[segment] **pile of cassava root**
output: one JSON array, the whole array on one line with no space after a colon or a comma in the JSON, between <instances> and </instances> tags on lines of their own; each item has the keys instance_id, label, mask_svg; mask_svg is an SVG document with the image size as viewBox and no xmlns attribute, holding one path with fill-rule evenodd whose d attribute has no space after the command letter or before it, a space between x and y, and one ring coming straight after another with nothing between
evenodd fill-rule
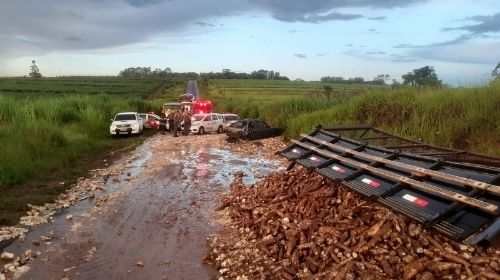
<instances>
[{"instance_id":1,"label":"pile of cassava root","mask_svg":"<svg viewBox=\"0 0 500 280\"><path fill-rule=\"evenodd\" d=\"M230 218L229 224L219 233L208 238L210 252L202 261L208 265L214 265L219 271L221 279L432 279L500 279L500 248L486 248L461 244L424 229L419 225L375 202L371 202L342 186L302 168L297 168L289 172L273 173L254 186L245 186L239 177L230 185L231 190L223 199L219 210Z\"/></svg>"}]
</instances>

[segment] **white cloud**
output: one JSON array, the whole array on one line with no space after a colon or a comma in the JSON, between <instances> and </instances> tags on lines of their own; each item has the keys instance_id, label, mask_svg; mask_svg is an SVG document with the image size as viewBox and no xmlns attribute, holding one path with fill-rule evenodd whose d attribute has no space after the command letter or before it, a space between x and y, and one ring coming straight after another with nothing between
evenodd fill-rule
<instances>
[{"instance_id":1,"label":"white cloud","mask_svg":"<svg viewBox=\"0 0 500 280\"><path fill-rule=\"evenodd\" d=\"M426 47L415 49L409 52L412 56L425 59L449 62L463 63L492 64L496 63L500 57L500 41L495 43L485 43L481 44L477 43L473 43L456 45L452 45L436 47Z\"/></svg>"}]
</instances>

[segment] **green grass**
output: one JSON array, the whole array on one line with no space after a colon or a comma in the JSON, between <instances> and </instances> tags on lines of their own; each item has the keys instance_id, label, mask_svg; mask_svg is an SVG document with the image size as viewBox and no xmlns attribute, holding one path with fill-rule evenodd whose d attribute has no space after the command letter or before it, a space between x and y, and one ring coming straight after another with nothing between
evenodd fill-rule
<instances>
[{"instance_id":1,"label":"green grass","mask_svg":"<svg viewBox=\"0 0 500 280\"><path fill-rule=\"evenodd\" d=\"M334 89L329 99L323 93L325 83L315 82L265 81L259 80L212 80L201 84L209 98L213 100L217 111L235 112L245 117L261 118L273 125L285 128L286 139L296 137L301 133L310 131L319 124L327 126L370 124L400 135L415 139L420 139L431 144L458 149L468 149L476 152L500 156L500 81L489 85L470 88L417 89L407 88L392 89L388 86L328 84Z\"/></svg>"},{"instance_id":2,"label":"green grass","mask_svg":"<svg viewBox=\"0 0 500 280\"><path fill-rule=\"evenodd\" d=\"M172 94L179 95L179 89L182 93L185 87L185 81L179 79L175 80L155 79L127 79L116 77L62 77L60 78L45 78L41 79L19 78L0 78L0 94L6 96L11 96L16 98L39 97L74 94L83 95L94 95L105 94L123 98L140 98L145 99L153 97L155 98L169 96Z\"/></svg>"},{"instance_id":3,"label":"green grass","mask_svg":"<svg viewBox=\"0 0 500 280\"><path fill-rule=\"evenodd\" d=\"M135 137L112 139L109 135L109 121L117 112L130 111L146 112L151 111L159 111L164 101L175 99L185 88L185 81L153 80L131 80L108 77L74 77L70 78L45 78L38 80L32 80L21 78L0 78L0 149L1 153L0 162L0 224L14 224L26 208L27 203L35 204L48 202L65 188L49 182L75 178L85 174L87 170L93 166L95 160L113 149L124 147L140 141L144 137Z\"/></svg>"},{"instance_id":4,"label":"green grass","mask_svg":"<svg viewBox=\"0 0 500 280\"><path fill-rule=\"evenodd\" d=\"M488 86L471 88L455 89L434 89L420 90L408 88L389 90L377 90L356 96L345 103L338 104L330 108L307 113L298 114L287 122L286 138L296 137L299 133L309 131L319 124L327 126L366 124L373 125L393 133L415 139L420 139L425 142L439 146L460 149L466 149L481 153L500 156L500 83L493 83Z\"/></svg>"},{"instance_id":5,"label":"green grass","mask_svg":"<svg viewBox=\"0 0 500 280\"><path fill-rule=\"evenodd\" d=\"M261 104L278 101L288 100L292 98L312 97L323 96L324 85L328 85L333 88L332 96L353 93L359 93L370 88L375 88L380 86L372 86L352 84L332 84L315 82L282 81L268 80L212 80L204 84L203 92L209 97L214 100L220 100L255 101Z\"/></svg>"},{"instance_id":6,"label":"green grass","mask_svg":"<svg viewBox=\"0 0 500 280\"><path fill-rule=\"evenodd\" d=\"M361 93L372 88L378 88L381 86L372 86L352 84L332 84L317 82L262 80L212 80L198 83L204 97L213 101L214 105L214 110L220 112L234 112L246 117L257 118L263 118L275 125L284 126L284 120L292 115L302 111L308 111L330 107L349 96ZM333 88L330 98L325 98L323 91L326 84ZM277 115L274 111L275 109L281 111Z\"/></svg>"}]
</instances>

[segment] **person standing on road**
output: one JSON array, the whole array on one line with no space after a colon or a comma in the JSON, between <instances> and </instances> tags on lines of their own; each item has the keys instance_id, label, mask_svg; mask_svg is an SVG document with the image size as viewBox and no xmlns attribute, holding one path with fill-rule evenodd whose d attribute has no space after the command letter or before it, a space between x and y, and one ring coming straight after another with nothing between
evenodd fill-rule
<instances>
[{"instance_id":1,"label":"person standing on road","mask_svg":"<svg viewBox=\"0 0 500 280\"><path fill-rule=\"evenodd\" d=\"M173 120L174 122L173 127L174 133L174 137L178 137L178 133L181 126L182 119L182 115L181 112L177 111L174 113Z\"/></svg>"},{"instance_id":2,"label":"person standing on road","mask_svg":"<svg viewBox=\"0 0 500 280\"><path fill-rule=\"evenodd\" d=\"M161 117L160 119L159 132L160 130L161 134L165 134L165 133L167 130L167 119L165 117Z\"/></svg>"},{"instance_id":3,"label":"person standing on road","mask_svg":"<svg viewBox=\"0 0 500 280\"><path fill-rule=\"evenodd\" d=\"M167 117L168 121L168 131L171 135L173 133L174 121L174 112L170 112Z\"/></svg>"},{"instance_id":4,"label":"person standing on road","mask_svg":"<svg viewBox=\"0 0 500 280\"><path fill-rule=\"evenodd\" d=\"M183 135L188 136L190 132L191 122L191 118L189 112L185 111L187 112L184 112L183 120L184 124L184 128Z\"/></svg>"}]
</instances>

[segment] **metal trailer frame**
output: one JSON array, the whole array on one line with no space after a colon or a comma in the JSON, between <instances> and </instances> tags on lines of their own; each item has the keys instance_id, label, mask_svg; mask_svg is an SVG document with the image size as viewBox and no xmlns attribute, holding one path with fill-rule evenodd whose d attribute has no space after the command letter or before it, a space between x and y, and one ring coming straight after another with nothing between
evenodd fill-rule
<instances>
[{"instance_id":1,"label":"metal trailer frame","mask_svg":"<svg viewBox=\"0 0 500 280\"><path fill-rule=\"evenodd\" d=\"M410 153L371 144L360 140L397 139L404 143L408 139L383 132L373 127L364 126L360 127L318 129L308 134L302 134L300 140L295 140L279 153L291 161L290 170L297 163L337 182L342 182L345 186L406 216L454 240L474 244L496 244L500 239L500 168L469 163L454 162L429 156L428 153L449 156L452 150L429 145L419 142L411 144L395 144L399 146L416 144L425 150L420 154ZM332 132L358 131L362 134L357 140L348 138ZM372 131L383 135L375 136L365 136ZM437 152L427 152L432 148Z\"/></svg>"},{"instance_id":2,"label":"metal trailer frame","mask_svg":"<svg viewBox=\"0 0 500 280\"><path fill-rule=\"evenodd\" d=\"M450 161L475 163L485 165L500 167L500 157L484 155L467 151L441 147L414 140L393 134L368 125L362 125L358 126L351 126L327 128L321 128L327 131L335 133L366 144L375 145L384 148L405 152L413 153L425 156L431 156Z\"/></svg>"}]
</instances>

